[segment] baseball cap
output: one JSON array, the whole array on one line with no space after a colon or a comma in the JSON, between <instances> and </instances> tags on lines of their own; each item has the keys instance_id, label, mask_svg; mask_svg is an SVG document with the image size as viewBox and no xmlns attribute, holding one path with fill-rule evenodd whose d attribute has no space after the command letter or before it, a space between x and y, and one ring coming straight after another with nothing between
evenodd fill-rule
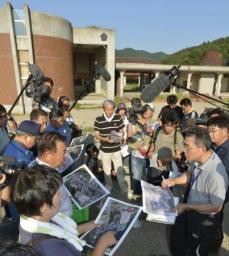
<instances>
[{"instance_id":1,"label":"baseball cap","mask_svg":"<svg viewBox=\"0 0 229 256\"><path fill-rule=\"evenodd\" d=\"M17 131L17 133L26 134L34 136L36 136L40 135L40 125L34 122L29 120L24 120L26 121L22 121L19 125Z\"/></svg>"},{"instance_id":2,"label":"baseball cap","mask_svg":"<svg viewBox=\"0 0 229 256\"><path fill-rule=\"evenodd\" d=\"M122 102L117 105L117 110L123 110L121 109L126 110L126 104Z\"/></svg>"},{"instance_id":3,"label":"baseball cap","mask_svg":"<svg viewBox=\"0 0 229 256\"><path fill-rule=\"evenodd\" d=\"M143 107L143 113L147 111L148 110L152 110L150 111L154 112L154 105L152 104L145 104Z\"/></svg>"}]
</instances>

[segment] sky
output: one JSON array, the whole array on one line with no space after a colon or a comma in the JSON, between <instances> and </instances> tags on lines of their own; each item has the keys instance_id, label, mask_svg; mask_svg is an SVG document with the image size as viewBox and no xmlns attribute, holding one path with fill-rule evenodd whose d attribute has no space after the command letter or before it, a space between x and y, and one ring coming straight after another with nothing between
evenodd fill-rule
<instances>
[{"instance_id":1,"label":"sky","mask_svg":"<svg viewBox=\"0 0 229 256\"><path fill-rule=\"evenodd\" d=\"M27 3L32 11L38 11L45 12L66 18L75 27L80 27L95 26L115 29L116 35L116 49L122 49L128 47L140 50L145 50L151 52L155 52L162 51L170 54L185 48L200 44L204 42L211 41L221 37L225 37L229 36L229 22L228 18L229 4L229 0L132 0L38 0L14 0L10 1L14 8L22 8L24 3ZM0 0L0 6L4 6L6 1Z\"/></svg>"}]
</instances>

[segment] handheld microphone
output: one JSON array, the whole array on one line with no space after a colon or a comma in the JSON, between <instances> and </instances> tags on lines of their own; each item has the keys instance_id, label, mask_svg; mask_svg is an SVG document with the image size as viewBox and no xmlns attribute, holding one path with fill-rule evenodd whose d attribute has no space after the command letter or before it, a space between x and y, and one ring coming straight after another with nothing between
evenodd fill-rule
<instances>
[{"instance_id":1,"label":"handheld microphone","mask_svg":"<svg viewBox=\"0 0 229 256\"><path fill-rule=\"evenodd\" d=\"M153 101L159 94L172 84L173 84L177 77L178 77L179 71L180 66L176 67L177 66L173 66L168 72L164 73L161 74L143 89L141 94L141 98L144 102L148 103Z\"/></svg>"},{"instance_id":2,"label":"handheld microphone","mask_svg":"<svg viewBox=\"0 0 229 256\"><path fill-rule=\"evenodd\" d=\"M101 63L97 63L95 64L95 68L96 78L99 78L97 77L102 76L105 81L110 81L111 79L111 75L109 73L104 67Z\"/></svg>"}]
</instances>

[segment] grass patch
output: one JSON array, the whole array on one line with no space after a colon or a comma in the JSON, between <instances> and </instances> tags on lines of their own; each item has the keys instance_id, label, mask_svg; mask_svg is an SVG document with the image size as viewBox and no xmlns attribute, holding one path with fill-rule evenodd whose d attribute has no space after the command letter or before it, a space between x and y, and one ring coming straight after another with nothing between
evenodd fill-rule
<instances>
[{"instance_id":1,"label":"grass patch","mask_svg":"<svg viewBox=\"0 0 229 256\"><path fill-rule=\"evenodd\" d=\"M82 130L83 128L83 133L90 133L94 134L94 128L92 127L83 127Z\"/></svg>"},{"instance_id":2,"label":"grass patch","mask_svg":"<svg viewBox=\"0 0 229 256\"><path fill-rule=\"evenodd\" d=\"M82 109L83 107L83 105L79 103L76 103L74 107L72 108L75 109Z\"/></svg>"},{"instance_id":3,"label":"grass patch","mask_svg":"<svg viewBox=\"0 0 229 256\"><path fill-rule=\"evenodd\" d=\"M140 88L138 84L129 84L125 86L124 87L124 92L139 92L140 90Z\"/></svg>"}]
</instances>

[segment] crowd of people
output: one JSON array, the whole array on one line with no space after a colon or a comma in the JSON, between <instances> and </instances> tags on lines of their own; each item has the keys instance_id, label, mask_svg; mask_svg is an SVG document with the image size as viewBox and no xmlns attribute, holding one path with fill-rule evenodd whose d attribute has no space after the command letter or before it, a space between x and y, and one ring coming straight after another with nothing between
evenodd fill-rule
<instances>
[{"instance_id":1,"label":"crowd of people","mask_svg":"<svg viewBox=\"0 0 229 256\"><path fill-rule=\"evenodd\" d=\"M176 207L178 214L175 225L170 228L170 234L168 238L172 255L195 255L208 256L210 252L219 250L223 237L222 227L224 206L229 199L228 181L229 169L229 116L220 109L214 109L205 114L204 123L200 121L197 111L193 109L191 100L187 97L178 102L176 95L168 95L167 100L167 105L162 108L159 114L156 118L152 104L142 104L139 98L132 99L130 108L123 102L116 106L114 101L108 99L103 102L103 114L95 118L94 126L95 138L100 144L99 150L95 144L90 144L86 150L87 155L85 162L98 179L102 182L112 194L113 188L113 175L117 180L120 194L138 205L142 197L141 180L170 189L174 196L179 196L179 203ZM73 161L66 150L73 138L81 135L82 131L75 123L70 113L70 99L62 95L56 102L51 96L53 81L49 78L45 78L44 85L46 89L43 97L37 102L33 101L33 109L30 115L30 120L25 120L18 124L12 118L7 116L7 110L0 104L0 155L3 163L0 179L1 187L1 201L6 213L5 218L13 221L19 234L19 243L13 243L7 238L2 237L6 242L6 246L2 247L4 253L24 250L24 255L65 255L69 256L78 255L83 251L84 241L79 238L80 235L97 226L94 221L79 225L72 220L72 204L71 199L62 181L63 166L66 161ZM114 232L107 232L101 236L91 255L98 256L103 255L106 249L117 242ZM4 169L9 166L16 169L16 174L6 176ZM131 180L130 185L126 182L126 170L130 173Z\"/></svg>"}]
</instances>

